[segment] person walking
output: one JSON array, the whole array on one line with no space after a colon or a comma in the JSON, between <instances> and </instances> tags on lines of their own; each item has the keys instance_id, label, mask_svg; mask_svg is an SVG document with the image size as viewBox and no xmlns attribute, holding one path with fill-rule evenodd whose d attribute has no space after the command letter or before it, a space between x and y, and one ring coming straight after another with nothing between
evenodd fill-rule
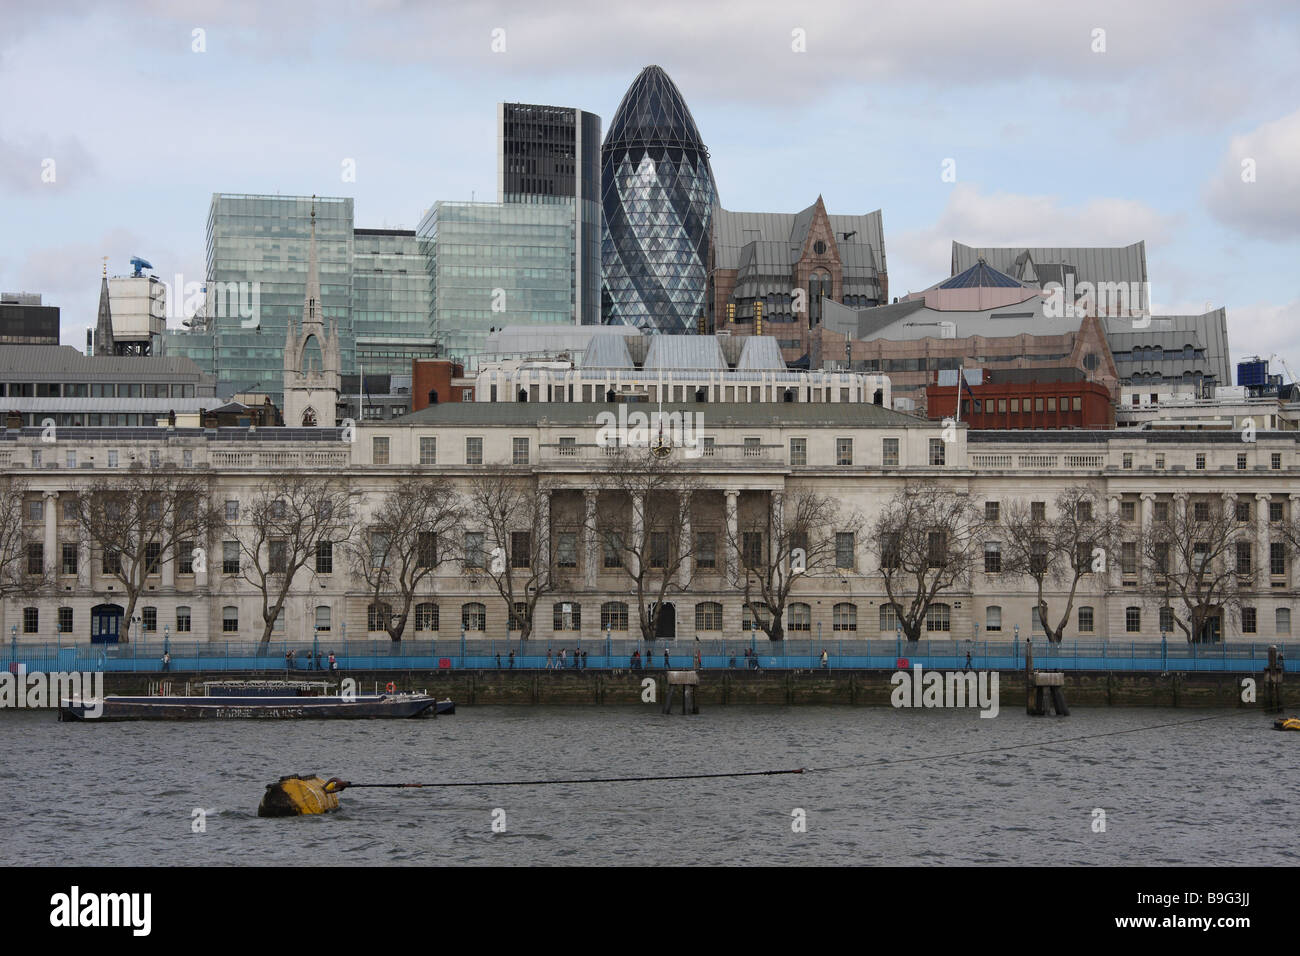
<instances>
[{"instance_id":1,"label":"person walking","mask_svg":"<svg viewBox=\"0 0 1300 956\"><path fill-rule=\"evenodd\" d=\"M664 666L665 670L670 669L670 659L669 652L667 647L665 647L663 652Z\"/></svg>"},{"instance_id":2,"label":"person walking","mask_svg":"<svg viewBox=\"0 0 1300 956\"><path fill-rule=\"evenodd\" d=\"M582 669L585 671L588 667L588 651L584 650L581 652L582 656Z\"/></svg>"},{"instance_id":3,"label":"person walking","mask_svg":"<svg viewBox=\"0 0 1300 956\"><path fill-rule=\"evenodd\" d=\"M558 669L563 669L565 665L567 656L567 648L561 648L558 660Z\"/></svg>"},{"instance_id":4,"label":"person walking","mask_svg":"<svg viewBox=\"0 0 1300 956\"><path fill-rule=\"evenodd\" d=\"M162 671L166 672L170 670L170 656L169 652L165 652L161 660L162 666Z\"/></svg>"},{"instance_id":5,"label":"person walking","mask_svg":"<svg viewBox=\"0 0 1300 956\"><path fill-rule=\"evenodd\" d=\"M496 667L498 670L502 669L502 663L501 656L498 651L495 655Z\"/></svg>"},{"instance_id":6,"label":"person walking","mask_svg":"<svg viewBox=\"0 0 1300 956\"><path fill-rule=\"evenodd\" d=\"M328 658L328 668L330 672L337 672L337 663L336 658L333 652L330 652Z\"/></svg>"},{"instance_id":7,"label":"person walking","mask_svg":"<svg viewBox=\"0 0 1300 956\"><path fill-rule=\"evenodd\" d=\"M515 654L512 648L509 653L508 657L509 665L509 669L514 669L515 659Z\"/></svg>"},{"instance_id":8,"label":"person walking","mask_svg":"<svg viewBox=\"0 0 1300 956\"><path fill-rule=\"evenodd\" d=\"M827 651L823 648L821 652L820 659L821 667L824 669L828 669L828 656Z\"/></svg>"},{"instance_id":9,"label":"person walking","mask_svg":"<svg viewBox=\"0 0 1300 956\"><path fill-rule=\"evenodd\" d=\"M546 657L546 669L552 669L553 663L553 656L551 648L548 647Z\"/></svg>"},{"instance_id":10,"label":"person walking","mask_svg":"<svg viewBox=\"0 0 1300 956\"><path fill-rule=\"evenodd\" d=\"M972 670L972 663L971 654L968 650L966 654L965 667L966 672Z\"/></svg>"}]
</instances>

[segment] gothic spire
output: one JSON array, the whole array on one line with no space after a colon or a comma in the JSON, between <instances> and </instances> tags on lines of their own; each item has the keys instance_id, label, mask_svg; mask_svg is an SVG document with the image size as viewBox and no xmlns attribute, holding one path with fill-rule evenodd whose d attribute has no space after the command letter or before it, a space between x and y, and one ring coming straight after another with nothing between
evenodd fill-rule
<instances>
[{"instance_id":1,"label":"gothic spire","mask_svg":"<svg viewBox=\"0 0 1300 956\"><path fill-rule=\"evenodd\" d=\"M94 354L98 356L110 356L115 353L108 286L105 260L101 282L101 287L96 330L94 344Z\"/></svg>"},{"instance_id":2,"label":"gothic spire","mask_svg":"<svg viewBox=\"0 0 1300 956\"><path fill-rule=\"evenodd\" d=\"M303 314L303 327L305 336L308 323L323 325L319 271L316 241L315 195L312 198L308 271Z\"/></svg>"}]
</instances>

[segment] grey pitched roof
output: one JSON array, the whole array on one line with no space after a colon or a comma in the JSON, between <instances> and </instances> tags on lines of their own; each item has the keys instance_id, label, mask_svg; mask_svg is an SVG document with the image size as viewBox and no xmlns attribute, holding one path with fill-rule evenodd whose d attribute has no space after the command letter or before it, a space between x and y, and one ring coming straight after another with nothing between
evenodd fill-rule
<instances>
[{"instance_id":1,"label":"grey pitched roof","mask_svg":"<svg viewBox=\"0 0 1300 956\"><path fill-rule=\"evenodd\" d=\"M926 307L923 299L915 299L858 310L844 306L831 300L823 301L823 327L830 331L840 334L850 333L854 338L863 339L907 316Z\"/></svg>"},{"instance_id":2,"label":"grey pitched roof","mask_svg":"<svg viewBox=\"0 0 1300 956\"><path fill-rule=\"evenodd\" d=\"M734 212L715 205L712 220L712 238L715 267L723 269L741 269L743 251L750 243L773 244L772 250L758 253L769 266L780 264L786 274L800 255L815 208L815 203L797 213L768 213ZM843 264L848 268L886 271L881 210L862 215L828 215ZM856 232L852 239L844 240L843 235Z\"/></svg>"},{"instance_id":3,"label":"grey pitched roof","mask_svg":"<svg viewBox=\"0 0 1300 956\"><path fill-rule=\"evenodd\" d=\"M205 376L191 358L179 356L88 356L71 346L35 345L6 345L0 351L0 379L8 381L59 381L92 382L122 381L155 382L182 380L196 381Z\"/></svg>"},{"instance_id":4,"label":"grey pitched roof","mask_svg":"<svg viewBox=\"0 0 1300 956\"><path fill-rule=\"evenodd\" d=\"M1117 371L1121 378L1127 378L1136 372L1146 371L1159 372L1166 377L1180 377L1186 370L1212 373L1219 385L1231 384L1232 378L1225 309L1220 308L1200 315L1152 316L1148 327L1134 328L1132 319L1115 317L1105 319L1108 343L1115 356ZM1172 357L1134 362L1131 356L1132 349L1157 347ZM1187 345L1205 350L1204 360L1188 360L1182 356Z\"/></svg>"},{"instance_id":5,"label":"grey pitched roof","mask_svg":"<svg viewBox=\"0 0 1300 956\"><path fill-rule=\"evenodd\" d=\"M992 267L1017 279L1025 278L1021 274L1026 258L1031 260L1038 277L1038 286L1050 281L1063 281L1061 270L1047 268L1053 264L1074 266L1076 282L1141 282L1139 306L1149 307L1146 297L1147 269L1144 240L1122 247L974 247L953 241L951 274L955 276L972 267L982 257Z\"/></svg>"},{"instance_id":6,"label":"grey pitched roof","mask_svg":"<svg viewBox=\"0 0 1300 956\"><path fill-rule=\"evenodd\" d=\"M633 368L633 362L624 337L609 335L594 335L584 351L580 364L586 368Z\"/></svg>"},{"instance_id":7,"label":"grey pitched roof","mask_svg":"<svg viewBox=\"0 0 1300 956\"><path fill-rule=\"evenodd\" d=\"M745 370L787 370L777 339L771 336L749 336L744 338L743 350L736 367Z\"/></svg>"},{"instance_id":8,"label":"grey pitched roof","mask_svg":"<svg viewBox=\"0 0 1300 956\"><path fill-rule=\"evenodd\" d=\"M726 365L716 336L684 335L659 335L651 338L649 350L644 365L644 369L726 369Z\"/></svg>"}]
</instances>

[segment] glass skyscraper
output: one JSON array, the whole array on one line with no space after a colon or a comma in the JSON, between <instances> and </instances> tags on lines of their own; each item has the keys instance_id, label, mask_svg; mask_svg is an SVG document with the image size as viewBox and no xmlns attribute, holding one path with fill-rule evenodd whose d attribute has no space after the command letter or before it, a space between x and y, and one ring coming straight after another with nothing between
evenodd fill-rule
<instances>
[{"instance_id":1,"label":"glass skyscraper","mask_svg":"<svg viewBox=\"0 0 1300 956\"><path fill-rule=\"evenodd\" d=\"M706 267L712 210L718 195L708 156L695 123L677 87L659 66L650 66L641 71L624 96L612 120L602 148L602 261L604 285L602 315L604 323L632 325L651 332L680 333L697 331L706 305Z\"/></svg>"},{"instance_id":2,"label":"glass skyscraper","mask_svg":"<svg viewBox=\"0 0 1300 956\"><path fill-rule=\"evenodd\" d=\"M353 247L351 317L356 343L356 363L367 374L412 375L412 359L432 357L437 355L430 319L430 277L424 257L424 245L413 230L377 229L355 229Z\"/></svg>"},{"instance_id":3,"label":"glass skyscraper","mask_svg":"<svg viewBox=\"0 0 1300 956\"><path fill-rule=\"evenodd\" d=\"M436 202L418 227L430 278L434 332L444 355L464 362L467 370L474 369L491 331L509 325L574 325L578 307L574 260L576 244L575 199L550 203L494 203Z\"/></svg>"}]
</instances>

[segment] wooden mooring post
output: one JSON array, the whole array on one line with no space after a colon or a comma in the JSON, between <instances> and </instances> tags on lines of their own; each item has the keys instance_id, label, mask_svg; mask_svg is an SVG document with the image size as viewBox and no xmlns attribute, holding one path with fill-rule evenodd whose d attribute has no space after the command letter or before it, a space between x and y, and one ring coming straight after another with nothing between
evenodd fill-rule
<instances>
[{"instance_id":1,"label":"wooden mooring post","mask_svg":"<svg viewBox=\"0 0 1300 956\"><path fill-rule=\"evenodd\" d=\"M1268 662L1264 676L1264 698L1263 702L1265 712L1279 712L1284 709L1283 692L1284 658L1276 645L1270 645L1268 649Z\"/></svg>"},{"instance_id":2,"label":"wooden mooring post","mask_svg":"<svg viewBox=\"0 0 1300 956\"><path fill-rule=\"evenodd\" d=\"M668 693L665 699L662 713L670 714L678 686L682 689L681 714L699 714L697 690L699 682L699 676L697 671L680 671L668 670L667 675Z\"/></svg>"},{"instance_id":3,"label":"wooden mooring post","mask_svg":"<svg viewBox=\"0 0 1300 956\"><path fill-rule=\"evenodd\" d=\"M1047 698L1050 694L1053 709L1058 716L1070 716L1063 692L1064 680L1063 672L1045 672L1041 673L1034 669L1033 660L1032 640L1028 639L1025 646L1025 683L1027 696L1026 709L1027 714L1033 716L1044 716L1047 712Z\"/></svg>"}]
</instances>

